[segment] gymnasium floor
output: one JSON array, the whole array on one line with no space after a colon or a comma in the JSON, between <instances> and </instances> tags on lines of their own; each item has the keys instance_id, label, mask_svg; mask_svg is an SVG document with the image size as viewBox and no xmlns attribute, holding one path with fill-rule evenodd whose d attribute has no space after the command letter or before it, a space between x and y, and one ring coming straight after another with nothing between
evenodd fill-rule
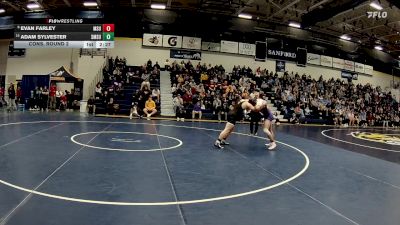
<instances>
[{"instance_id":1,"label":"gymnasium floor","mask_svg":"<svg viewBox=\"0 0 400 225\"><path fill-rule=\"evenodd\" d=\"M336 129L331 127L282 125L277 128L278 146L276 151L267 151L260 131L258 137L248 136L248 125L238 125L235 133L228 141L232 144L223 150L216 150L212 144L225 124L155 120L135 120L86 117L73 113L27 113L0 114L0 189L0 225L64 225L68 224L91 225L141 225L152 224L181 225L208 225L295 224L299 225L320 224L368 224L375 225L389 224L398 225L400 220L400 146L396 139L400 132L392 129ZM365 140L372 133L386 134L382 139ZM381 142L386 137L390 143Z\"/></svg>"}]
</instances>

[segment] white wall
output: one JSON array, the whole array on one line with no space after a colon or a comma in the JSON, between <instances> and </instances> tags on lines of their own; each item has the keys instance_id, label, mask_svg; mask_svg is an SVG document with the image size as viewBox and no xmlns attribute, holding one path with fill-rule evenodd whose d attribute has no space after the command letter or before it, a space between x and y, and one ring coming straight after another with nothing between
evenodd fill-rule
<instances>
[{"instance_id":1,"label":"white wall","mask_svg":"<svg viewBox=\"0 0 400 225\"><path fill-rule=\"evenodd\" d=\"M84 56L83 56L79 58L77 68L78 68L76 73L80 78L84 79L83 99L88 99L93 92L92 91L94 90L89 90L89 87L100 70L101 72L106 58L97 56L98 57Z\"/></svg>"},{"instance_id":2,"label":"white wall","mask_svg":"<svg viewBox=\"0 0 400 225\"><path fill-rule=\"evenodd\" d=\"M71 59L71 55L74 56L73 49L27 49L25 58L8 58L6 74L9 75L16 75L17 79L21 79L23 75L44 75L56 70L57 69L62 66L64 66L68 69L70 65ZM75 53L75 57L77 56Z\"/></svg>"},{"instance_id":3,"label":"white wall","mask_svg":"<svg viewBox=\"0 0 400 225\"><path fill-rule=\"evenodd\" d=\"M124 38L117 38L115 44L115 48L109 51L110 55L113 56L126 57L128 65L141 65L147 62L150 58L154 64L157 60L162 67L166 59L170 57L169 49L165 48L156 48L142 47L142 39ZM202 58L201 62L214 65L217 64L222 64L228 72L235 66L236 65L244 66L242 65L250 66L253 70L259 67L268 69L270 71L275 71L275 60L268 60L265 62L256 62L253 57L223 53L209 52L202 51ZM297 72L301 75L304 73L311 76L317 80L321 74L326 80L332 77L336 79L341 77L341 71L336 69L311 65L307 65L307 67L298 67L294 62L286 62L286 70L290 72L292 71ZM373 71L373 76L369 76L360 74L358 79L353 82L364 84L369 83L375 86L379 85L384 88L390 86L390 81L394 78L390 75L386 74L377 71ZM400 77L395 77L395 80L400 81ZM196 65L198 61L192 61ZM173 61L174 59L169 59Z\"/></svg>"}]
</instances>

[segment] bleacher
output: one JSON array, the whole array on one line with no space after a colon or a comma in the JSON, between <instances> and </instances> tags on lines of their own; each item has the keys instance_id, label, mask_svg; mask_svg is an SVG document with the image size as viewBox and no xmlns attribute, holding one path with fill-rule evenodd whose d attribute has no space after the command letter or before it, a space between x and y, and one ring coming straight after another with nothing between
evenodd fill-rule
<instances>
[{"instance_id":1,"label":"bleacher","mask_svg":"<svg viewBox=\"0 0 400 225\"><path fill-rule=\"evenodd\" d=\"M117 113L119 115L129 115L132 104L132 97L134 93L138 90L140 90L141 84L141 83L137 82L139 83L129 84L124 84L122 85L121 96L116 96L114 99L114 104L118 104L119 105L119 109ZM97 114L107 114L107 104L103 103L101 99L95 99L96 113ZM110 86L111 86L111 82L105 82L103 81L101 85L102 89L105 90ZM154 89L155 88L160 88L160 86L159 82L157 83L151 83L150 86L150 91ZM159 115L161 110L160 105L159 103L156 103L157 114L155 115ZM135 66L129 66L132 67L136 70L139 67Z\"/></svg>"}]
</instances>

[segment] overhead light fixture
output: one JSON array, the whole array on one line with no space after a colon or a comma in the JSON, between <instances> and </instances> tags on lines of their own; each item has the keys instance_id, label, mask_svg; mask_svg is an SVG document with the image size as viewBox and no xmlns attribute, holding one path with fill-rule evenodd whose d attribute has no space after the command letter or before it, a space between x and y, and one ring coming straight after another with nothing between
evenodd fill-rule
<instances>
[{"instance_id":1,"label":"overhead light fixture","mask_svg":"<svg viewBox=\"0 0 400 225\"><path fill-rule=\"evenodd\" d=\"M374 1L375 2L371 2L370 5L372 7L378 10L382 10L383 8L379 3Z\"/></svg>"},{"instance_id":2,"label":"overhead light fixture","mask_svg":"<svg viewBox=\"0 0 400 225\"><path fill-rule=\"evenodd\" d=\"M252 19L252 16L249 14L245 14L241 13L237 16L240 18L248 19Z\"/></svg>"},{"instance_id":3,"label":"overhead light fixture","mask_svg":"<svg viewBox=\"0 0 400 225\"><path fill-rule=\"evenodd\" d=\"M6 9L0 9L0 14L3 13L7 12L4 10Z\"/></svg>"},{"instance_id":4,"label":"overhead light fixture","mask_svg":"<svg viewBox=\"0 0 400 225\"><path fill-rule=\"evenodd\" d=\"M339 37L341 38L341 39L349 41L350 40L352 40L350 39L352 38L347 35L343 35Z\"/></svg>"},{"instance_id":5,"label":"overhead light fixture","mask_svg":"<svg viewBox=\"0 0 400 225\"><path fill-rule=\"evenodd\" d=\"M38 9L42 7L36 2L30 2L27 4L27 8L32 9Z\"/></svg>"},{"instance_id":6,"label":"overhead light fixture","mask_svg":"<svg viewBox=\"0 0 400 225\"><path fill-rule=\"evenodd\" d=\"M85 2L82 4L86 7L97 7L98 5L98 3L96 2Z\"/></svg>"},{"instance_id":7,"label":"overhead light fixture","mask_svg":"<svg viewBox=\"0 0 400 225\"><path fill-rule=\"evenodd\" d=\"M383 50L382 46L377 46L373 47L377 50L383 51L381 50Z\"/></svg>"},{"instance_id":8,"label":"overhead light fixture","mask_svg":"<svg viewBox=\"0 0 400 225\"><path fill-rule=\"evenodd\" d=\"M164 4L151 4L151 8L154 9L164 9L162 10L166 9L166 5Z\"/></svg>"},{"instance_id":9,"label":"overhead light fixture","mask_svg":"<svg viewBox=\"0 0 400 225\"><path fill-rule=\"evenodd\" d=\"M290 21L289 26L297 28L301 28L301 27L300 23L295 22L291 22Z\"/></svg>"}]
</instances>

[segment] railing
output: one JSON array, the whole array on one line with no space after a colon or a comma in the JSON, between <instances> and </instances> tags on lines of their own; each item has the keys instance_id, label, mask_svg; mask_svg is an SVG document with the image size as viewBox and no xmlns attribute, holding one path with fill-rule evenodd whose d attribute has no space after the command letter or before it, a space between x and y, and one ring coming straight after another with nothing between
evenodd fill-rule
<instances>
[{"instance_id":1,"label":"railing","mask_svg":"<svg viewBox=\"0 0 400 225\"><path fill-rule=\"evenodd\" d=\"M95 90L97 83L102 82L103 80L103 68L106 67L107 72L109 68L108 62L109 57L107 55L103 64L92 81L89 86L89 91L91 94L89 95L94 96L95 94Z\"/></svg>"}]
</instances>

